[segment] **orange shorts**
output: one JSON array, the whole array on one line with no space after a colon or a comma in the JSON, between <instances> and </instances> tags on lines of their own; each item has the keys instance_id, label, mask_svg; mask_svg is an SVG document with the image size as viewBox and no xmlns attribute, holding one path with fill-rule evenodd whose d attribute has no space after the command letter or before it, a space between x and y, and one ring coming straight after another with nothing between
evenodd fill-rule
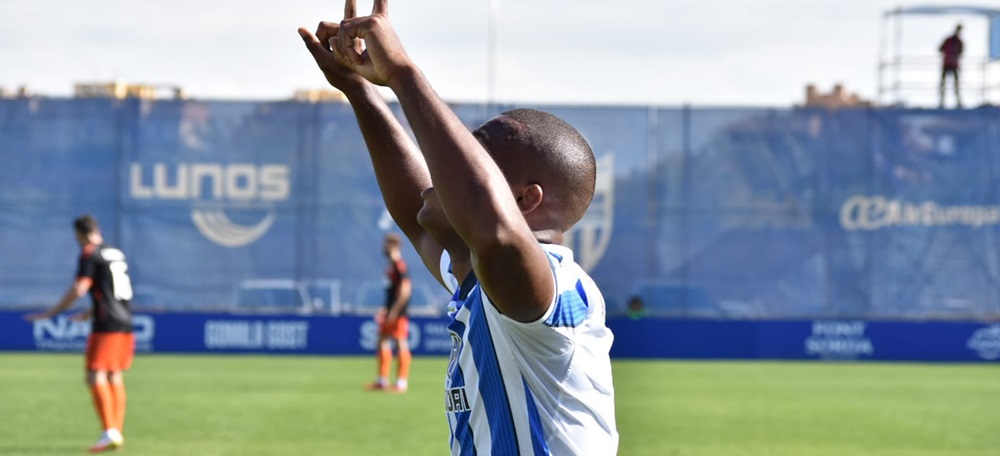
<instances>
[{"instance_id":1,"label":"orange shorts","mask_svg":"<svg viewBox=\"0 0 1000 456\"><path fill-rule=\"evenodd\" d=\"M382 323L380 327L380 335L384 337L391 337L397 339L406 339L408 336L408 330L409 326L408 317L404 316L399 316L393 324L386 323Z\"/></svg>"},{"instance_id":2,"label":"orange shorts","mask_svg":"<svg viewBox=\"0 0 1000 456\"><path fill-rule=\"evenodd\" d=\"M93 333L88 337L85 361L87 370L122 371L129 369L133 359L135 343L133 334L122 332L111 332L107 333Z\"/></svg>"}]
</instances>

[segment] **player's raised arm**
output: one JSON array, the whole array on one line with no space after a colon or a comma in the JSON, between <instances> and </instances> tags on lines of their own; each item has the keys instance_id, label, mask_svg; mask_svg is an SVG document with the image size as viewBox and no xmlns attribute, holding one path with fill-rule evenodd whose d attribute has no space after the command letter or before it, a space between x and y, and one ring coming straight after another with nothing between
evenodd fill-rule
<instances>
[{"instance_id":1,"label":"player's raised arm","mask_svg":"<svg viewBox=\"0 0 1000 456\"><path fill-rule=\"evenodd\" d=\"M417 215L422 206L421 192L431 186L431 179L425 162L417 147L379 94L376 87L337 60L344 50L338 43L339 23L321 22L314 34L302 27L298 31L316 62L330 84L343 92L350 102L366 143L380 189L389 213L419 252L425 265L441 281L439 265L442 248L417 222ZM355 18L355 0L348 0L345 6L345 18ZM361 44L352 39L347 46L355 51Z\"/></svg>"},{"instance_id":2,"label":"player's raised arm","mask_svg":"<svg viewBox=\"0 0 1000 456\"><path fill-rule=\"evenodd\" d=\"M538 207L543 196L537 185L516 196L491 156L436 93L406 54L389 21L387 0L376 0L372 16L347 19L341 23L338 42L344 51L344 63L370 81L390 87L399 99L427 162L434 185L447 218L472 252L474 270L483 288L502 313L518 321L533 321L542 316L554 298L555 284L548 260L522 214ZM363 39L367 49L360 53L353 45L356 39Z\"/></svg>"}]
</instances>

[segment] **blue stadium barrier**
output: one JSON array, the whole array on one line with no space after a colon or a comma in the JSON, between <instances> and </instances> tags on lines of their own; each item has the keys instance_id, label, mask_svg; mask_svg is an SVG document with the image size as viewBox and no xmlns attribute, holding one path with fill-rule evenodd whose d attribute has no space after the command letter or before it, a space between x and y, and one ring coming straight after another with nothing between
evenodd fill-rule
<instances>
[{"instance_id":1,"label":"blue stadium barrier","mask_svg":"<svg viewBox=\"0 0 1000 456\"><path fill-rule=\"evenodd\" d=\"M611 319L608 323L616 336L611 355L615 358L755 359L896 361L1000 362L1000 324L941 322L871 322L855 320L781 321L743 321L675 319ZM135 315L137 348L139 352L166 353L232 353L354 355L374 353L378 328L370 318L356 317L158 313ZM51 320L27 323L20 312L0 312L0 351L82 351L89 331L89 323L71 321L64 315ZM450 352L451 342L446 320L439 318L412 318L410 346L417 355L445 355Z\"/></svg>"},{"instance_id":2,"label":"blue stadium barrier","mask_svg":"<svg viewBox=\"0 0 1000 456\"><path fill-rule=\"evenodd\" d=\"M629 295L642 296L651 316L719 319L817 319L989 321L1000 316L1000 109L944 110L863 109L853 110L540 106L576 125L592 144L600 167L596 198L588 214L565 239L604 292L612 314L622 314ZM376 306L385 262L380 253L382 233L395 229L384 208L360 132L348 105L287 102L238 102L38 99L0 100L0 152L0 309L50 306L72 276L77 250L68 227L72 216L89 211L102 222L107 240L126 251L136 292L135 307L143 311L222 311L263 303L334 313L364 313ZM420 303L426 314L439 313L446 298L410 247L406 249ZM456 105L459 116L470 128L508 106Z\"/></svg>"}]
</instances>

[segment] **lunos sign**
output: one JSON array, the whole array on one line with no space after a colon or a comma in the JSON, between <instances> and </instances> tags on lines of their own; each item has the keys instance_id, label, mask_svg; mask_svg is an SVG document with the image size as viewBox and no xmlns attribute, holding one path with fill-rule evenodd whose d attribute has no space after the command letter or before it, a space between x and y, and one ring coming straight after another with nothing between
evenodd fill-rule
<instances>
[{"instance_id":1,"label":"lunos sign","mask_svg":"<svg viewBox=\"0 0 1000 456\"><path fill-rule=\"evenodd\" d=\"M135 200L184 201L191 203L191 220L202 235L218 245L228 247L240 247L255 242L269 230L276 218L275 204L288 199L291 194L290 168L285 164L229 163L155 163L151 165L132 163L129 169L129 194ZM237 224L226 213L227 209L250 209L262 214L261 218L249 225Z\"/></svg>"}]
</instances>

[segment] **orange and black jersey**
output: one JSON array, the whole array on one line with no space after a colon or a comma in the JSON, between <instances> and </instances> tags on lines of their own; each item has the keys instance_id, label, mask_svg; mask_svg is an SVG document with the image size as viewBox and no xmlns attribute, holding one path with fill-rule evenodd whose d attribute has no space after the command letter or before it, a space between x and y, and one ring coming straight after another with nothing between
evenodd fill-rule
<instances>
[{"instance_id":1,"label":"orange and black jersey","mask_svg":"<svg viewBox=\"0 0 1000 456\"><path fill-rule=\"evenodd\" d=\"M109 246L92 244L86 246L80 256L76 275L77 279L90 279L91 285L89 292L92 298L92 332L132 332L132 322L130 304L133 295L125 255L122 251Z\"/></svg>"},{"instance_id":2,"label":"orange and black jersey","mask_svg":"<svg viewBox=\"0 0 1000 456\"><path fill-rule=\"evenodd\" d=\"M388 311L391 307L401 292L402 285L405 280L409 280L406 263L401 259L395 261L391 261L386 271L388 282L386 290L386 299L385 306ZM400 311L399 315L403 316L407 315L408 299Z\"/></svg>"}]
</instances>

